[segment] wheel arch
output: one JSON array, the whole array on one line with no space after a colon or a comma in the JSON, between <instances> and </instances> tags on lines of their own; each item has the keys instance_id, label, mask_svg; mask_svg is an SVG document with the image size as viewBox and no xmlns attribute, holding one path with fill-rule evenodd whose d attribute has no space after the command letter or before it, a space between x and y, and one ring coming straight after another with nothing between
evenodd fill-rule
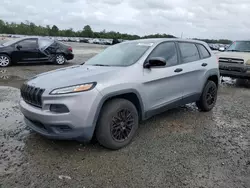
<instances>
[{"instance_id":1,"label":"wheel arch","mask_svg":"<svg viewBox=\"0 0 250 188\"><path fill-rule=\"evenodd\" d=\"M11 54L10 54L6 52L0 52L0 56L2 54L3 55L7 55L10 59L11 61L12 59Z\"/></svg>"},{"instance_id":2,"label":"wheel arch","mask_svg":"<svg viewBox=\"0 0 250 188\"><path fill-rule=\"evenodd\" d=\"M213 75L209 76L207 80L209 81L213 81L216 85L218 88L219 83L219 79L217 75Z\"/></svg>"},{"instance_id":3,"label":"wheel arch","mask_svg":"<svg viewBox=\"0 0 250 188\"><path fill-rule=\"evenodd\" d=\"M205 85L207 81L210 81L208 80L215 82L215 83L217 86L218 88L220 79L219 70L217 69L212 69L208 71L206 75L206 78L204 84Z\"/></svg>"},{"instance_id":4,"label":"wheel arch","mask_svg":"<svg viewBox=\"0 0 250 188\"><path fill-rule=\"evenodd\" d=\"M108 94L103 97L99 104L95 115L95 119L94 126L96 126L98 119L100 115L102 109L106 102L107 102L113 99L120 98L125 99L133 103L135 106L138 112L139 116L139 120L143 120L144 118L144 108L140 94L134 89L125 89L127 90L123 90L114 92Z\"/></svg>"}]
</instances>

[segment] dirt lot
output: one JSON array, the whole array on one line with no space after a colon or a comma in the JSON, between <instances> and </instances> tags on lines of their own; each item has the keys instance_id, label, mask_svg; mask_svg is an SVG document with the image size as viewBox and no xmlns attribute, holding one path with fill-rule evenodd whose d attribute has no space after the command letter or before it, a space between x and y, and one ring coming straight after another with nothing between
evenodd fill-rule
<instances>
[{"instance_id":1,"label":"dirt lot","mask_svg":"<svg viewBox=\"0 0 250 188\"><path fill-rule=\"evenodd\" d=\"M237 82L227 79L220 87L217 105L213 111L208 113L202 113L192 104L169 111L140 124L140 128L136 137L131 145L118 151L109 151L96 144L82 144L70 141L55 141L46 139L27 129L24 124L22 115L19 110L18 102L20 96L18 88L27 79L39 73L58 68L58 66L46 64L32 65L25 64L2 69L0 71L0 187L6 188L49 187L63 187L86 188L115 187L119 188L128 187L202 187L226 187L230 188L245 187L250 187L250 130L249 126L250 118L249 114L250 108L250 84L246 82ZM84 44L73 44L76 55L76 59L66 65L79 64L105 48L101 46Z\"/></svg>"}]
</instances>

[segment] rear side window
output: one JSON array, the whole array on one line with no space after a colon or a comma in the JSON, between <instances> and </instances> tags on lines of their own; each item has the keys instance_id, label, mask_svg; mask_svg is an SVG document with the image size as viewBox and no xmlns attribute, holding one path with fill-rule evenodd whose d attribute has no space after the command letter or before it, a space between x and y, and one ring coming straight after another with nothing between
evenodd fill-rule
<instances>
[{"instance_id":1,"label":"rear side window","mask_svg":"<svg viewBox=\"0 0 250 188\"><path fill-rule=\"evenodd\" d=\"M174 42L164 42L166 43L162 43L157 46L150 55L149 58L156 57L160 57L165 58L165 59L167 63L166 67L177 65L178 63L177 52L176 47Z\"/></svg>"},{"instance_id":2,"label":"rear side window","mask_svg":"<svg viewBox=\"0 0 250 188\"><path fill-rule=\"evenodd\" d=\"M198 50L195 44L191 43L188 43L180 42L179 45L181 53L181 55L183 63L187 63L199 60L200 58Z\"/></svg>"},{"instance_id":3,"label":"rear side window","mask_svg":"<svg viewBox=\"0 0 250 188\"><path fill-rule=\"evenodd\" d=\"M201 44L197 44L199 50L202 58L206 58L210 57L210 54L206 48L202 45Z\"/></svg>"}]
</instances>

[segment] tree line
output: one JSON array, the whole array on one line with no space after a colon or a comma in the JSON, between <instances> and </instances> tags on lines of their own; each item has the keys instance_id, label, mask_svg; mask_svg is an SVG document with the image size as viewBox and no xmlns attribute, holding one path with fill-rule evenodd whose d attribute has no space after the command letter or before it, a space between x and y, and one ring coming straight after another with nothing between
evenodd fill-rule
<instances>
[{"instance_id":1,"label":"tree line","mask_svg":"<svg viewBox=\"0 0 250 188\"><path fill-rule=\"evenodd\" d=\"M133 40L143 38L176 38L175 36L168 34L155 34L143 36L134 35L112 31L107 31L105 30L98 32L92 30L91 26L87 25L83 27L83 29L78 31L74 31L72 28L66 29L60 29L55 25L51 26L49 25L45 26L37 25L35 23L27 21L19 23L11 22L11 23L0 20L0 33L3 34L13 34L28 35L49 36L73 37L79 37L98 38L119 39L129 40ZM231 43L231 41L227 40L218 40L200 39L202 40L209 43L220 43L224 44Z\"/></svg>"}]
</instances>

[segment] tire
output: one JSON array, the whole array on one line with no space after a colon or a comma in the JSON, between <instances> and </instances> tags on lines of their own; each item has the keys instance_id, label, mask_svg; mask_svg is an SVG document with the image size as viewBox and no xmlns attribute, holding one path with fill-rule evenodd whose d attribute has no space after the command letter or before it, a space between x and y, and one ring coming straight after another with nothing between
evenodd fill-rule
<instances>
[{"instance_id":1,"label":"tire","mask_svg":"<svg viewBox=\"0 0 250 188\"><path fill-rule=\"evenodd\" d=\"M55 62L57 65L61 65L65 64L66 60L63 54L57 54L55 58Z\"/></svg>"},{"instance_id":2,"label":"tire","mask_svg":"<svg viewBox=\"0 0 250 188\"><path fill-rule=\"evenodd\" d=\"M134 136L138 128L139 121L138 114L136 107L130 101L123 99L114 99L107 102L103 107L99 118L97 123L96 136L98 142L103 146L109 149L116 150L124 147L130 143Z\"/></svg>"},{"instance_id":3,"label":"tire","mask_svg":"<svg viewBox=\"0 0 250 188\"><path fill-rule=\"evenodd\" d=\"M0 54L0 67L7 67L11 65L11 60L9 56L5 54Z\"/></svg>"},{"instance_id":4,"label":"tire","mask_svg":"<svg viewBox=\"0 0 250 188\"><path fill-rule=\"evenodd\" d=\"M198 109L204 112L206 112L211 111L214 107L216 103L217 99L217 91L218 89L216 84L215 83L215 82L208 80L204 88L201 96L199 100L199 101L196 102Z\"/></svg>"}]
</instances>

